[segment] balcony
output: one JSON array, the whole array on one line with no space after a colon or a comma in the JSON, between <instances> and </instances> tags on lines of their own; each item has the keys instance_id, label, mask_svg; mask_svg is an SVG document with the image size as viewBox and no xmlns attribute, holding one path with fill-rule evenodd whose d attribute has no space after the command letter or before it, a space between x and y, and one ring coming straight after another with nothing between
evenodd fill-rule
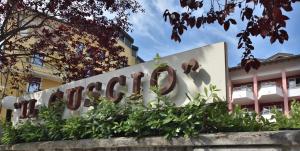
<instances>
[{"instance_id":1,"label":"balcony","mask_svg":"<svg viewBox=\"0 0 300 151\"><path fill-rule=\"evenodd\" d=\"M239 105L249 104L253 103L253 99L254 100L252 88L250 87L240 86L242 87L237 87L233 88L233 92L232 97L234 105L235 104L241 104Z\"/></svg>"},{"instance_id":2,"label":"balcony","mask_svg":"<svg viewBox=\"0 0 300 151\"><path fill-rule=\"evenodd\" d=\"M300 98L300 85L297 85L299 86L292 87L291 86L288 90L288 96L292 98Z\"/></svg>"},{"instance_id":3,"label":"balcony","mask_svg":"<svg viewBox=\"0 0 300 151\"><path fill-rule=\"evenodd\" d=\"M276 83L277 82L264 82L266 83L261 83L261 85L260 89L258 93L258 98L261 103L275 102L282 101L283 99L283 93L281 87L277 86Z\"/></svg>"}]
</instances>

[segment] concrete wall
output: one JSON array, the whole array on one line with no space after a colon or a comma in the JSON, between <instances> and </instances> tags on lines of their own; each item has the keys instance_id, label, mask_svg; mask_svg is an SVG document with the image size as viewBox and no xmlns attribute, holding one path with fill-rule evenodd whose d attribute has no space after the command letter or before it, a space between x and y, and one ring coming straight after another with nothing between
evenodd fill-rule
<instances>
[{"instance_id":1,"label":"concrete wall","mask_svg":"<svg viewBox=\"0 0 300 151\"><path fill-rule=\"evenodd\" d=\"M177 138L170 141L167 140L162 137L151 137L137 140L136 138L123 138L101 139L96 139L73 141L42 142L21 144L18 144L10 146L0 146L0 150L13 151L226 151L290 151L296 151L300 150L300 130L295 131L287 131L265 132L250 132L228 133L206 134L201 135L197 138L192 139L184 138Z\"/></svg>"},{"instance_id":2,"label":"concrete wall","mask_svg":"<svg viewBox=\"0 0 300 151\"><path fill-rule=\"evenodd\" d=\"M192 97L199 93L204 93L203 88L211 84L216 85L220 90L217 95L225 100L226 96L226 83L227 65L225 43L221 42L181 53L161 58L160 63L166 63L176 70L177 80L175 88L168 96L172 101L178 105L188 104L189 100L186 96L186 93ZM58 89L64 92L68 89L80 86L87 87L87 85L93 82L101 82L104 86L100 95L105 96L105 89L109 80L113 77L118 77L121 75L126 75L126 86L116 89L118 91L123 91L129 97L132 93L132 89L133 81L130 74L142 71L145 75L142 79L142 94L145 105L155 98L155 94L150 91L150 78L153 71L157 67L157 63L154 61L150 61L142 64L135 65L99 75L65 84L55 88L49 89L20 97L18 101L34 99L38 101L35 106L47 105L50 95ZM190 61L192 59L196 59L201 66L196 72L192 72L189 74L184 74L183 70L181 67L182 63ZM65 110L64 117L68 117L85 113L89 109L83 106L84 99L82 99L81 106L79 109L75 111ZM17 123L19 119L18 118L20 114L20 109L14 109L13 123ZM161 77L162 81L167 77L162 74ZM67 99L66 92L63 99ZM85 90L83 94L85 98Z\"/></svg>"}]
</instances>

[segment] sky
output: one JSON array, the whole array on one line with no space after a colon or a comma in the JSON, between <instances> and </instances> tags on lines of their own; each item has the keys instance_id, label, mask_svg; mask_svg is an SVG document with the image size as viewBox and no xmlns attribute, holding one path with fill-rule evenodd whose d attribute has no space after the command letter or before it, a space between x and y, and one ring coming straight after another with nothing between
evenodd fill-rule
<instances>
[{"instance_id":1,"label":"sky","mask_svg":"<svg viewBox=\"0 0 300 151\"><path fill-rule=\"evenodd\" d=\"M164 21L162 14L166 10L182 12L183 10L179 4L179 0L137 0L142 6L145 12L131 15L129 20L132 25L133 31L128 33L134 38L134 45L139 47L138 55L146 61L152 60L157 53L161 56L166 56L211 44L224 41L228 46L228 55L229 61L228 63L230 67L236 66L241 60L243 50L237 49L238 38L236 38L236 34L240 31L245 28L244 24L241 20L237 20L238 24L231 26L227 32L219 24L207 25L199 29L195 28L191 29L189 28L181 37L181 42L179 43L171 40L171 27L169 23ZM273 44L270 44L269 38L263 39L260 37L251 38L256 49L253 52L254 56L258 58L266 58L271 56L276 53L281 52L287 53L300 54L300 20L299 16L300 12L300 3L295 3L293 12L285 13L290 19L287 23L287 31L289 34L289 39L290 40L281 45L278 41ZM238 19L239 11L236 11L233 17ZM201 14L204 10L199 10L195 13Z\"/></svg>"}]
</instances>

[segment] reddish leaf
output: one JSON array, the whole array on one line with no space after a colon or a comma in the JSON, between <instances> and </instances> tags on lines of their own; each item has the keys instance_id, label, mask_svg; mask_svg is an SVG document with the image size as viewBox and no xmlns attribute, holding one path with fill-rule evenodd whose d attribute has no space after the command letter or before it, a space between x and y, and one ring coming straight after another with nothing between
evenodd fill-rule
<instances>
[{"instance_id":1,"label":"reddish leaf","mask_svg":"<svg viewBox=\"0 0 300 151\"><path fill-rule=\"evenodd\" d=\"M243 45L243 43L241 43L238 45L238 49L240 49Z\"/></svg>"},{"instance_id":2,"label":"reddish leaf","mask_svg":"<svg viewBox=\"0 0 300 151\"><path fill-rule=\"evenodd\" d=\"M196 23L196 20L194 16L192 17L190 17L189 20L189 24L192 29L195 25Z\"/></svg>"},{"instance_id":3,"label":"reddish leaf","mask_svg":"<svg viewBox=\"0 0 300 151\"><path fill-rule=\"evenodd\" d=\"M285 4L282 6L285 11L289 12L293 10L292 5L291 7L291 3L287 4Z\"/></svg>"},{"instance_id":4,"label":"reddish leaf","mask_svg":"<svg viewBox=\"0 0 300 151\"><path fill-rule=\"evenodd\" d=\"M257 70L260 66L261 64L259 60L255 58L254 58L252 62L252 68L253 68Z\"/></svg>"},{"instance_id":5,"label":"reddish leaf","mask_svg":"<svg viewBox=\"0 0 300 151\"><path fill-rule=\"evenodd\" d=\"M244 13L245 17L249 20L252 16L253 12L253 9L247 7L246 9L245 7L245 12Z\"/></svg>"},{"instance_id":6,"label":"reddish leaf","mask_svg":"<svg viewBox=\"0 0 300 151\"><path fill-rule=\"evenodd\" d=\"M202 23L203 17L199 17L197 18L196 27L199 28L200 28Z\"/></svg>"},{"instance_id":7,"label":"reddish leaf","mask_svg":"<svg viewBox=\"0 0 300 151\"><path fill-rule=\"evenodd\" d=\"M229 19L229 20L231 23L232 24L237 24L237 22L233 19Z\"/></svg>"},{"instance_id":8,"label":"reddish leaf","mask_svg":"<svg viewBox=\"0 0 300 151\"><path fill-rule=\"evenodd\" d=\"M229 21L226 21L223 26L224 26L224 30L227 31L229 29L230 25Z\"/></svg>"},{"instance_id":9,"label":"reddish leaf","mask_svg":"<svg viewBox=\"0 0 300 151\"><path fill-rule=\"evenodd\" d=\"M179 27L178 30L179 34L182 35L184 31L183 27Z\"/></svg>"},{"instance_id":10,"label":"reddish leaf","mask_svg":"<svg viewBox=\"0 0 300 151\"><path fill-rule=\"evenodd\" d=\"M277 38L275 36L271 36L270 41L272 45L276 40Z\"/></svg>"}]
</instances>

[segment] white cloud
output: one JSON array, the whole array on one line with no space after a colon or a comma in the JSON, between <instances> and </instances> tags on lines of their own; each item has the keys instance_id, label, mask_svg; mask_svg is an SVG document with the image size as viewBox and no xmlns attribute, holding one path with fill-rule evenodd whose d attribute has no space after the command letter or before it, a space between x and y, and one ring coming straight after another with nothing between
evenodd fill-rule
<instances>
[{"instance_id":1,"label":"white cloud","mask_svg":"<svg viewBox=\"0 0 300 151\"><path fill-rule=\"evenodd\" d=\"M155 8L159 13L163 14L163 12L167 9L168 9L173 12L174 11L180 11L182 10L179 4L179 0L153 0L152 2Z\"/></svg>"},{"instance_id":2,"label":"white cloud","mask_svg":"<svg viewBox=\"0 0 300 151\"><path fill-rule=\"evenodd\" d=\"M151 40L156 43L159 43L158 39L154 35L153 33L160 34L160 35L164 34L164 30L162 29L160 24L163 22L158 19L160 17L157 13L157 12L153 10L152 1L148 0L138 0L138 1L142 6L145 10L145 13L141 13L135 14L131 16L130 21L133 25L133 34L137 36L147 38L150 40ZM161 15L161 19L162 21L162 17Z\"/></svg>"}]
</instances>

